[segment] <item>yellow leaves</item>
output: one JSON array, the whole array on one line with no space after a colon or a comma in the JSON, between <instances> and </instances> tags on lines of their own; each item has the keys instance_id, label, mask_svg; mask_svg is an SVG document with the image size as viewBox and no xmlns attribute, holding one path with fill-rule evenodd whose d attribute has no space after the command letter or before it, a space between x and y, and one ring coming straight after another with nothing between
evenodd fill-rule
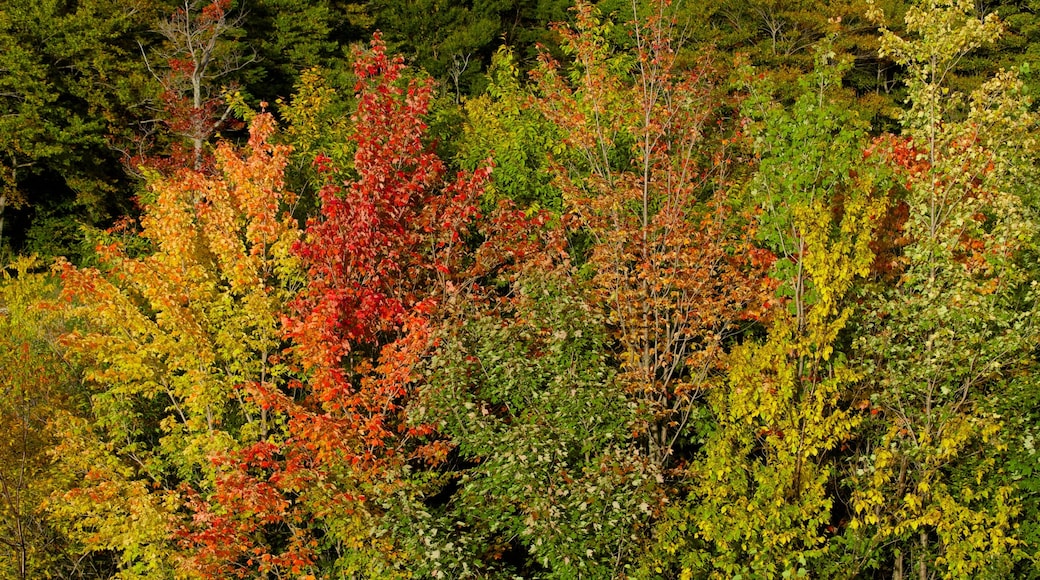
<instances>
[{"instance_id":1,"label":"yellow leaves","mask_svg":"<svg viewBox=\"0 0 1040 580\"><path fill-rule=\"evenodd\" d=\"M799 260L819 297L810 311L812 334L807 339L820 345L830 345L849 317L849 310L839 308L840 301L851 287L855 278L867 275L874 258L870 245L877 223L871 216L883 215L886 207L886 199L871 192L872 183L866 178L859 178L865 182L856 184L858 189L843 198L840 228L841 236L836 238L832 235L833 223L833 209L829 206L830 200L816 200L806 205L792 207L793 222L805 245L805 251ZM829 358L829 350L823 359ZM826 322L834 316L832 323Z\"/></svg>"},{"instance_id":2,"label":"yellow leaves","mask_svg":"<svg viewBox=\"0 0 1040 580\"><path fill-rule=\"evenodd\" d=\"M166 576L174 565L171 533L173 524L172 514L181 507L176 494L151 491L147 482L136 478L136 473L105 452L84 421L66 415L61 422L66 428L62 442L55 450L67 468L64 472L70 479L67 491L57 493L47 505L48 511L74 541L83 542L89 549L100 550L108 549L120 552L123 566L140 570L147 576ZM77 480L76 474L88 475Z\"/></svg>"},{"instance_id":3,"label":"yellow leaves","mask_svg":"<svg viewBox=\"0 0 1040 580\"><path fill-rule=\"evenodd\" d=\"M351 127L350 122L350 114L341 98L337 97L336 91L325 77L325 71L315 67L301 71L300 77L295 86L291 102L285 103L280 100L278 109L286 122L286 135L293 144L301 159L308 163L319 153L324 153L338 160L346 157Z\"/></svg>"},{"instance_id":4,"label":"yellow leaves","mask_svg":"<svg viewBox=\"0 0 1040 580\"><path fill-rule=\"evenodd\" d=\"M829 344L812 343L812 336L828 336L820 329L799 331L793 319L779 316L770 328L770 336L764 344L746 343L735 349L729 358L729 388L714 390L710 401L719 421L719 428L708 445L702 469L710 469L713 475L695 495L704 503L700 524L702 538L715 544L719 552L732 554L712 563L722 569L724 559L741 553L728 536L729 530L745 530L746 545L756 545L755 561L787 561L794 554L816 554L825 540L816 531L829 516L830 502L825 489L832 469L817 459L849 437L861 418L838 408L841 388L859 374L836 364L830 377L816 376L827 371L820 363L830 357ZM731 569L745 569L746 564Z\"/></svg>"},{"instance_id":5,"label":"yellow leaves","mask_svg":"<svg viewBox=\"0 0 1040 580\"><path fill-rule=\"evenodd\" d=\"M997 430L996 422L973 418L958 417L948 421L936 436L929 436L925 427L908 425L903 419L891 426L888 433L864 467L872 472L870 476L857 478L852 504L856 515L851 527L873 526L869 533L874 543L891 541L915 543L922 529L939 538L932 550L940 556L935 561L947 577L971 577L992 566L1015 542L1010 533L1013 518L1018 508L1011 502L1005 486L993 486L990 477L997 467L992 457L977 457L970 474L950 475L956 472L957 458L984 440L981 432ZM906 434L908 426L916 430L913 438Z\"/></svg>"},{"instance_id":6,"label":"yellow leaves","mask_svg":"<svg viewBox=\"0 0 1040 580\"><path fill-rule=\"evenodd\" d=\"M911 513L918 513L923 506L923 503L920 497L915 494L909 493L903 496L902 502ZM913 519L906 523L913 526L913 529L916 529L917 525Z\"/></svg>"},{"instance_id":7,"label":"yellow leaves","mask_svg":"<svg viewBox=\"0 0 1040 580\"><path fill-rule=\"evenodd\" d=\"M244 396L243 384L281 385L288 368L271 358L282 349L281 315L300 269L290 249L301 233L288 208L295 198L284 190L283 172L290 150L266 142L275 128L269 115L261 114L252 119L250 147L240 152L225 144L218 145L216 170L210 175L184 170L175 179L152 175L153 198L142 221L143 235L154 242L154 251L138 258L116 243L106 248L104 272L61 264L69 313L81 318L86 329L63 337L72 354L84 364L84 373L95 389L92 401L93 429L68 418L71 428L59 456L68 473L89 472L92 478L70 482L57 516L81 532L91 527L88 549L119 551L127 569L139 569L152 578L171 565L174 528L184 513L176 494L151 479L154 473L175 474L191 486L207 490L218 470L211 459L268 435L275 422Z\"/></svg>"}]
</instances>

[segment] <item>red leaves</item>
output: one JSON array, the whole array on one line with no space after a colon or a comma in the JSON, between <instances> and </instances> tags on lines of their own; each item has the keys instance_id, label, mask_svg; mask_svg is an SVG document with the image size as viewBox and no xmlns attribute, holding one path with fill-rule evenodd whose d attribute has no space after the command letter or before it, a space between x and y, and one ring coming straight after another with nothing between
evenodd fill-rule
<instances>
[{"instance_id":1,"label":"red leaves","mask_svg":"<svg viewBox=\"0 0 1040 580\"><path fill-rule=\"evenodd\" d=\"M216 492L205 500L190 489L183 490L189 497L187 504L193 513L191 524L180 533L182 546L191 550L191 556L186 563L188 568L204 578L227 578L252 576L255 569L264 574L279 571L298 574L300 570L312 565L314 560L313 544L298 518L292 505L283 495L277 472L267 477L252 475L242 466L233 466L220 474L215 481ZM277 552L273 550L267 534L272 532L289 538ZM242 452L243 466L256 456L250 457L255 449Z\"/></svg>"},{"instance_id":2,"label":"red leaves","mask_svg":"<svg viewBox=\"0 0 1040 580\"><path fill-rule=\"evenodd\" d=\"M203 7L200 16L200 21L207 23L211 23L219 21L225 17L227 12L231 7L231 0L217 0Z\"/></svg>"},{"instance_id":3,"label":"red leaves","mask_svg":"<svg viewBox=\"0 0 1040 580\"><path fill-rule=\"evenodd\" d=\"M906 175L907 179L907 187L911 187L911 183L929 174L930 166L926 152L918 148L912 138L887 134L876 138L864 152L865 159L878 154L891 163L893 167Z\"/></svg>"},{"instance_id":4,"label":"red leaves","mask_svg":"<svg viewBox=\"0 0 1040 580\"><path fill-rule=\"evenodd\" d=\"M293 314L285 321L285 332L308 377L301 405L286 400L291 436L286 454L322 473L346 462L364 480L408 457L399 451L404 439L430 433L429 428L403 426L402 408L415 377L413 369L430 347L430 319L451 282L463 268L466 232L477 215L477 199L490 173L490 167L444 181L444 164L423 143L431 91L429 82L401 80L404 67L401 57L389 57L377 34L369 51L358 54L355 64L359 92L353 137L357 141L353 168L357 179L338 183L339 172L328 157L320 156L313 163L329 180L319 193L322 213L308 223L305 239L293 248L306 269L306 286L291 306ZM430 447L420 453L427 459L443 456L445 451Z\"/></svg>"}]
</instances>

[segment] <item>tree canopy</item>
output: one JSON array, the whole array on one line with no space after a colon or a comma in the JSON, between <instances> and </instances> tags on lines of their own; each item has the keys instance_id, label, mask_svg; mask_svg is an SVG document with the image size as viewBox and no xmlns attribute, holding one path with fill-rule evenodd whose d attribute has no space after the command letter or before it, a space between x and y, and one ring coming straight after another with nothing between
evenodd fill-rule
<instances>
[{"instance_id":1,"label":"tree canopy","mask_svg":"<svg viewBox=\"0 0 1040 580\"><path fill-rule=\"evenodd\" d=\"M14 2L0 10L0 258L0 576L15 578L909 578L1040 578L1038 306L1040 231L1031 21L1028 6L959 0L836 2L501 1L447 2L234 0Z\"/></svg>"}]
</instances>

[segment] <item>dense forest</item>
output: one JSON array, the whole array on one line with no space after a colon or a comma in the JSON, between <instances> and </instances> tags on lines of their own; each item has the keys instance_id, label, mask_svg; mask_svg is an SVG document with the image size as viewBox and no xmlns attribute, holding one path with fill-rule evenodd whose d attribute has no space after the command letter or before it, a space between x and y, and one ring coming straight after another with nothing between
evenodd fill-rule
<instances>
[{"instance_id":1,"label":"dense forest","mask_svg":"<svg viewBox=\"0 0 1040 580\"><path fill-rule=\"evenodd\" d=\"M579 0L3 0L0 14L0 577L16 579L623 578L1040 578L1040 182L1036 67L1040 48L1040 5L1033 0Z\"/></svg>"}]
</instances>

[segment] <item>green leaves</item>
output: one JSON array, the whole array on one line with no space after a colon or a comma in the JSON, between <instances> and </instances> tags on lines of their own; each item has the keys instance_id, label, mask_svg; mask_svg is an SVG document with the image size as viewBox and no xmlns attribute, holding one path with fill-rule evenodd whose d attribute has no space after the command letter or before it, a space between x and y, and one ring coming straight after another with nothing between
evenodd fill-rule
<instances>
[{"instance_id":1,"label":"green leaves","mask_svg":"<svg viewBox=\"0 0 1040 580\"><path fill-rule=\"evenodd\" d=\"M431 421L456 449L446 474L431 483L429 507L405 521L420 528L421 549L438 556L427 560L428 574L464 577L475 574L517 574L544 578L614 577L622 571L617 567L638 549L633 535L658 507L660 472L635 447L630 434L636 423L636 407L615 383L615 374L607 363L602 321L570 278L529 273L513 283L510 299L463 310L468 319L460 326L446 329L429 369L429 378L412 410L424 421ZM508 563L507 553L529 553L527 568ZM446 501L436 499L445 489L452 490Z\"/></svg>"},{"instance_id":2,"label":"green leaves","mask_svg":"<svg viewBox=\"0 0 1040 580\"><path fill-rule=\"evenodd\" d=\"M78 239L75 222L95 225L130 209L120 192L126 186L118 156L109 147L109 143L125 144L130 129L141 116L136 107L152 94L146 72L140 65L139 36L154 24L155 6L150 2L140 2L132 8L103 0L90 0L71 4L57 1L27 2L9 2L0 16L0 108L0 196L5 198L7 209L32 206L41 212L34 225L42 232L32 242L32 250L52 255L73 250L70 239L55 239L53 232L60 226L63 235ZM0 234L10 236L10 227Z\"/></svg>"},{"instance_id":3,"label":"green leaves","mask_svg":"<svg viewBox=\"0 0 1040 580\"><path fill-rule=\"evenodd\" d=\"M502 49L494 55L489 73L490 83L485 94L465 102L466 120L465 132L458 155L460 164L471 171L485 163L489 154L496 165L484 197L484 208L491 210L500 200L507 199L521 206L561 212L563 208L562 196L558 188L553 186L549 166L550 150L558 156L560 146L556 128L537 112L528 92L522 86L516 59L512 53Z\"/></svg>"},{"instance_id":4,"label":"green leaves","mask_svg":"<svg viewBox=\"0 0 1040 580\"><path fill-rule=\"evenodd\" d=\"M797 79L738 67L736 83L722 58L671 38L682 27L665 3L636 2L631 23L617 24L602 13L613 4L578 4L573 25L555 27L566 62L543 55L528 84L510 52L496 54L486 95L461 101L462 70L438 99L433 83L388 53L380 36L355 56L351 95L337 63L301 75L297 97L279 105L291 128L277 136L270 114L249 112L244 93L234 95L235 110L250 115L250 141L242 147L218 140L211 167L186 156L167 171L148 171L141 218L98 233L97 268L59 263L60 281L31 273L33 261L20 261L0 287L0 427L16 436L0 442L0 570L9 576L459 578L1029 577L1037 538L1037 297L1036 118L1021 80L1005 72L961 94L948 81L967 52L989 41L999 24L959 3L922 4L908 12L906 36L884 32L884 54L906 68L908 102L902 135L877 134L848 104L852 62L842 56L844 20L823 22L793 1L731 8L775 26L748 32L763 55L814 54L815 71ZM531 6L478 1L421 14L371 3L372 16L424 27L442 20L466 25L428 50L487 45L487 23L509 12L523 28ZM254 18L289 34L263 44L263 52L294 49L305 60L333 49L332 2L309 6L322 42L291 47L303 27L271 7L300 8L290 0L260 5ZM48 70L31 52L13 50L5 57L20 78L0 80L51 107ZM437 156L438 129L463 110L467 121L451 161ZM0 39L22 33L14 23L58 8L43 4L0 13ZM226 1L192 13L203 22L228 24ZM89 31L64 37L70 51L98 40ZM291 193L287 172L316 202Z\"/></svg>"}]
</instances>

